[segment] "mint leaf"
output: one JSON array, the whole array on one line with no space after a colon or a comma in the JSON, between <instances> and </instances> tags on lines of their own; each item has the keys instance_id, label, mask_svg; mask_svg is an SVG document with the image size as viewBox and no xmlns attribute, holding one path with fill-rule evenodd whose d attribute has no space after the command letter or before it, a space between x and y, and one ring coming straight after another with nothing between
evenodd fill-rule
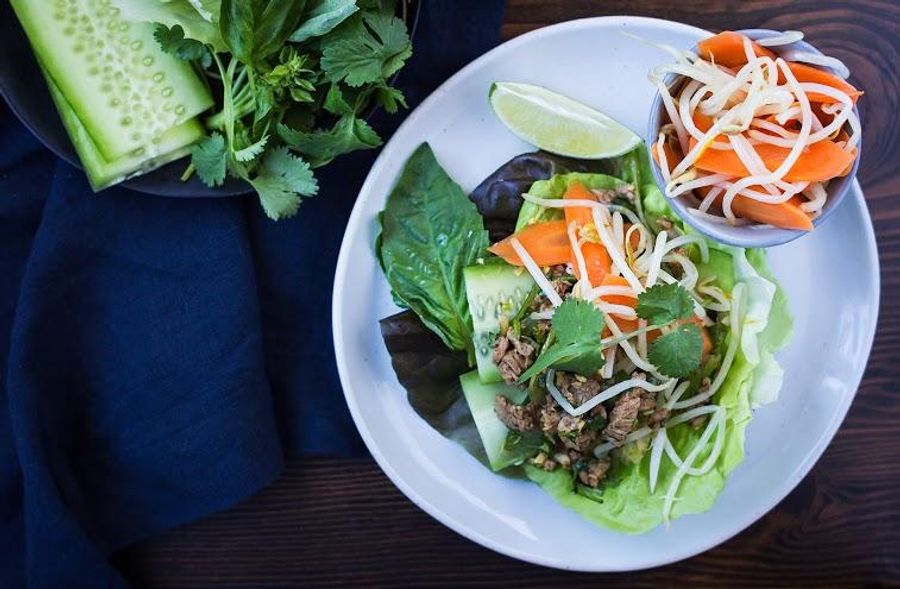
<instances>
[{"instance_id":1,"label":"mint leaf","mask_svg":"<svg viewBox=\"0 0 900 589\"><path fill-rule=\"evenodd\" d=\"M525 382L535 375L553 367L577 373L586 376L591 376L601 368L605 361L600 343L601 333L605 325L605 319L602 312L594 307L590 302L579 299L570 298L557 308L553 318L551 336L555 337L555 343L548 347L521 376L519 382Z\"/></svg>"},{"instance_id":2,"label":"mint leaf","mask_svg":"<svg viewBox=\"0 0 900 589\"><path fill-rule=\"evenodd\" d=\"M291 155L285 146L269 152L263 160L256 177L249 181L256 190L265 212L271 219L276 220L292 216L297 212L301 198L315 195L318 189L318 185L308 164L298 157Z\"/></svg>"},{"instance_id":3,"label":"mint leaf","mask_svg":"<svg viewBox=\"0 0 900 589\"><path fill-rule=\"evenodd\" d=\"M225 179L227 167L225 139L219 132L214 132L201 140L191 149L192 164L201 180L208 186L212 187L222 185Z\"/></svg>"},{"instance_id":4,"label":"mint leaf","mask_svg":"<svg viewBox=\"0 0 900 589\"><path fill-rule=\"evenodd\" d=\"M322 36L328 33L358 10L354 0L314 0L311 6L307 5L306 11L301 19L301 25L290 35L290 40L296 43L302 42L314 37Z\"/></svg>"},{"instance_id":5,"label":"mint leaf","mask_svg":"<svg viewBox=\"0 0 900 589\"><path fill-rule=\"evenodd\" d=\"M693 312L693 301L688 291L678 284L659 284L655 285L639 295L636 310L638 316L646 320L652 325L664 325L680 319L685 319L691 316Z\"/></svg>"},{"instance_id":6,"label":"mint leaf","mask_svg":"<svg viewBox=\"0 0 900 589\"><path fill-rule=\"evenodd\" d=\"M313 167L319 167L330 162L336 157L356 150L372 148L381 145L381 139L373 129L363 120L349 114L342 117L331 129L308 132L292 129L282 124L278 126L278 134L284 143L305 157Z\"/></svg>"},{"instance_id":7,"label":"mint leaf","mask_svg":"<svg viewBox=\"0 0 900 589\"><path fill-rule=\"evenodd\" d=\"M679 378L687 376L697 368L701 362L703 340L699 326L692 322L688 322L677 326L671 331L661 336L651 344L648 354L649 361L656 366L660 373L673 377Z\"/></svg>"},{"instance_id":8,"label":"mint leaf","mask_svg":"<svg viewBox=\"0 0 900 589\"><path fill-rule=\"evenodd\" d=\"M412 54L412 47L404 22L399 18L379 13L369 13L364 16L354 36L347 35L329 44L324 48L320 64L329 79L334 82L343 81L352 87L356 87L385 80L398 71Z\"/></svg>"},{"instance_id":9,"label":"mint leaf","mask_svg":"<svg viewBox=\"0 0 900 589\"><path fill-rule=\"evenodd\" d=\"M170 28L163 24L156 23L154 27L153 36L164 52L173 55L182 60L189 61L200 61L204 69L212 64L212 56L209 50L202 42L192 39L185 38L185 32L181 25L175 25Z\"/></svg>"},{"instance_id":10,"label":"mint leaf","mask_svg":"<svg viewBox=\"0 0 900 589\"><path fill-rule=\"evenodd\" d=\"M234 57L243 63L253 65L260 63L280 50L298 25L303 14L306 2L297 0L222 0L219 12L219 27L224 42Z\"/></svg>"}]
</instances>

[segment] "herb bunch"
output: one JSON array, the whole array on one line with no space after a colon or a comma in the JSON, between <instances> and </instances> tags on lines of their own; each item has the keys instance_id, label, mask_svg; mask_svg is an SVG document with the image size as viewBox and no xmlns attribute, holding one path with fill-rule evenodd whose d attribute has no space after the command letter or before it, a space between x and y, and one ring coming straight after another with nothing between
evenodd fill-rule
<instances>
[{"instance_id":1,"label":"herb bunch","mask_svg":"<svg viewBox=\"0 0 900 589\"><path fill-rule=\"evenodd\" d=\"M198 66L221 96L221 109L206 120L209 134L194 147L185 179L195 172L207 186L221 186L228 176L248 182L256 191L266 215L275 220L295 215L302 199L315 195L319 187L312 169L328 164L336 157L357 150L378 147L383 141L362 116L374 104L393 114L407 105L402 92L389 83L413 52L404 20L397 17L393 0L222 0L218 3L207 0L196 16L217 24L212 33L191 38L188 23L156 23L155 38L164 51Z\"/></svg>"}]
</instances>

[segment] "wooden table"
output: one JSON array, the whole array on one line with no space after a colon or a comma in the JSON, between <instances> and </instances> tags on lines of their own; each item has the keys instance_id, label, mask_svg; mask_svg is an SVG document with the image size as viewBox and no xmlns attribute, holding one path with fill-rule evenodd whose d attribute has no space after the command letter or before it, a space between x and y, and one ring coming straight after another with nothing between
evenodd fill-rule
<instances>
[{"instance_id":1,"label":"wooden table","mask_svg":"<svg viewBox=\"0 0 900 589\"><path fill-rule=\"evenodd\" d=\"M237 508L144 542L115 557L116 563L137 587L288 587L332 585L477 586L502 583L523 587L628 586L677 583L732 584L771 586L848 586L900 583L900 348L900 90L900 3L896 0L818 1L666 0L509 0L502 35L506 39L556 21L607 14L636 14L682 21L709 29L744 28L802 29L815 45L845 61L867 94L861 105L865 129L863 162L859 173L876 229L882 268L882 305L878 332L865 378L845 423L812 473L774 510L732 540L690 560L648 572L599 576L565 573L516 562L472 543L436 522L405 498L370 460L303 459L294 461L276 483Z\"/></svg>"}]
</instances>

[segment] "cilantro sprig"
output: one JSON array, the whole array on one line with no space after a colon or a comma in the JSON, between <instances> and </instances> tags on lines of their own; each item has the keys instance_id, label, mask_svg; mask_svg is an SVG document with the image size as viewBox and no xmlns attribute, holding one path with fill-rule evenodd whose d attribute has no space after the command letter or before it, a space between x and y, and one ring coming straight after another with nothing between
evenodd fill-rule
<instances>
[{"instance_id":1,"label":"cilantro sprig","mask_svg":"<svg viewBox=\"0 0 900 589\"><path fill-rule=\"evenodd\" d=\"M303 198L314 196L319 188L311 168L327 165L336 157L356 150L376 148L383 142L362 116L375 103L391 114L407 104L401 91L390 85L390 78L402 67L413 51L404 21L394 16L395 3L391 0L221 0L219 13L210 20L219 28L216 42L189 38L190 26L156 24L153 36L164 51L180 59L193 62L209 76L212 88L221 90L220 110L205 120L210 134L195 145L185 179L194 173L208 186L221 186L228 176L248 182L257 192L266 215L275 220L295 215Z\"/></svg>"},{"instance_id":2,"label":"cilantro sprig","mask_svg":"<svg viewBox=\"0 0 900 589\"><path fill-rule=\"evenodd\" d=\"M534 376L552 367L558 368L587 376L592 375L602 368L604 361L600 339L601 333L605 325L604 314L587 301L575 298L569 298L556 309L552 322L550 337L554 338L554 343L544 350L528 370L521 375L519 382L525 382Z\"/></svg>"},{"instance_id":3,"label":"cilantro sprig","mask_svg":"<svg viewBox=\"0 0 900 589\"><path fill-rule=\"evenodd\" d=\"M661 374L679 378L687 376L697 369L701 362L703 340L699 325L689 321L693 314L693 301L689 292L677 283L655 285L639 295L636 309L637 315L652 325L651 329L661 329L664 333L652 343L648 351L648 358Z\"/></svg>"},{"instance_id":4,"label":"cilantro sprig","mask_svg":"<svg viewBox=\"0 0 900 589\"><path fill-rule=\"evenodd\" d=\"M621 340L640 332L663 332L652 343L648 351L648 360L664 375L680 378L690 375L701 365L703 338L700 327L692 321L694 304L690 293L678 284L660 284L649 288L638 296L636 314L650 324L637 332L623 335ZM605 315L590 302L572 297L566 300L555 311L549 336L551 343L521 376L519 382L525 382L551 367L590 376L602 368L604 363L603 345L601 334L605 325Z\"/></svg>"}]
</instances>

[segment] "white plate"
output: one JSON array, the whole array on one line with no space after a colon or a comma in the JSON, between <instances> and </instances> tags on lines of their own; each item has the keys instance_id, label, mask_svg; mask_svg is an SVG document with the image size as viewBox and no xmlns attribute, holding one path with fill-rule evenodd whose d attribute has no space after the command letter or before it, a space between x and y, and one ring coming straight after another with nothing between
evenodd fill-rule
<instances>
[{"instance_id":1,"label":"white plate","mask_svg":"<svg viewBox=\"0 0 900 589\"><path fill-rule=\"evenodd\" d=\"M858 184L829 223L808 236L770 251L771 266L789 295L796 322L793 342L778 355L787 372L779 401L757 412L747 431L746 459L733 473L714 507L708 513L680 518L668 530L661 528L640 536L628 536L598 528L553 502L537 485L494 475L457 445L438 434L413 412L394 374L379 332L378 320L397 311L373 254L374 220L407 157L421 141L429 141L448 173L468 191L511 156L534 149L514 137L493 116L486 97L491 82L501 80L537 83L591 104L637 131L643 130L653 91L645 74L667 55L621 33L626 31L678 47L688 47L709 33L700 29L668 21L627 17L605 17L568 22L523 35L482 56L445 83L410 116L385 147L366 180L349 221L337 267L333 303L333 331L338 366L347 402L361 435L382 469L411 500L447 526L484 546L516 558L556 568L589 571L620 571L651 567L690 557L732 537L776 505L808 472L832 438L845 415L861 379L870 350L878 313L879 273L873 230Z\"/></svg>"}]
</instances>

